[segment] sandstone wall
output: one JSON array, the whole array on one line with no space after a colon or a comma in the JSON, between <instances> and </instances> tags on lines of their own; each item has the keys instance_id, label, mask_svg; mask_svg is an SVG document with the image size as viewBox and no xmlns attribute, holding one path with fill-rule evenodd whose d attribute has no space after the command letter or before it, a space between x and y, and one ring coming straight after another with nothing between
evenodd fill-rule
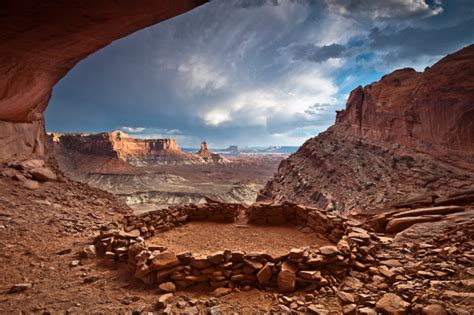
<instances>
[{"instance_id":1,"label":"sandstone wall","mask_svg":"<svg viewBox=\"0 0 474 315\"><path fill-rule=\"evenodd\" d=\"M0 121L0 162L4 162L9 161L9 162L20 161L26 159L45 156L46 146L45 148L46 138L44 123L42 120L20 123L5 121Z\"/></svg>"},{"instance_id":2,"label":"sandstone wall","mask_svg":"<svg viewBox=\"0 0 474 315\"><path fill-rule=\"evenodd\" d=\"M336 125L332 128L343 130L345 133L386 144L398 143L405 146L424 148L429 150L438 147L470 152L474 152L474 44L447 56L421 73L409 68L397 70L390 74L386 75L379 81L353 90L347 102L346 109L337 113Z\"/></svg>"},{"instance_id":3,"label":"sandstone wall","mask_svg":"<svg viewBox=\"0 0 474 315\"><path fill-rule=\"evenodd\" d=\"M76 133L70 134L50 133L50 139L57 145L66 149L71 152L76 152L88 155L114 157L131 163L150 162L155 162L189 160L193 158L180 150L175 139L140 139L132 138L120 131L116 131L109 133L87 134Z\"/></svg>"}]
</instances>

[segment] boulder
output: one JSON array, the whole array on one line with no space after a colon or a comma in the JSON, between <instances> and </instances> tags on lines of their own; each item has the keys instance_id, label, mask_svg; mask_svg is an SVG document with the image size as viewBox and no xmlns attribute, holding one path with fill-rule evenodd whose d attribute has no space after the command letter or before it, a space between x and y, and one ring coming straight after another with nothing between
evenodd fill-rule
<instances>
[{"instance_id":1,"label":"boulder","mask_svg":"<svg viewBox=\"0 0 474 315\"><path fill-rule=\"evenodd\" d=\"M355 298L353 294L341 291L338 291L336 294L343 304L354 304L355 302Z\"/></svg>"},{"instance_id":2,"label":"boulder","mask_svg":"<svg viewBox=\"0 0 474 315\"><path fill-rule=\"evenodd\" d=\"M344 305L342 310L343 314L348 315L356 315L357 311L357 307L356 304L346 304L348 305Z\"/></svg>"},{"instance_id":3,"label":"boulder","mask_svg":"<svg viewBox=\"0 0 474 315\"><path fill-rule=\"evenodd\" d=\"M171 301L173 299L174 295L173 293L168 293L161 295L159 298L158 303L157 303L159 308L163 308L167 306Z\"/></svg>"},{"instance_id":4,"label":"boulder","mask_svg":"<svg viewBox=\"0 0 474 315\"><path fill-rule=\"evenodd\" d=\"M39 182L44 182L53 181L57 180L57 176L55 175L53 171L46 167L41 167L43 168L35 168L31 170L29 170L29 172L33 179Z\"/></svg>"},{"instance_id":5,"label":"boulder","mask_svg":"<svg viewBox=\"0 0 474 315\"><path fill-rule=\"evenodd\" d=\"M377 313L373 308L367 307L363 307L358 310L358 314L361 315L377 315Z\"/></svg>"},{"instance_id":6,"label":"boulder","mask_svg":"<svg viewBox=\"0 0 474 315\"><path fill-rule=\"evenodd\" d=\"M173 252L166 251L155 255L155 256L152 260L152 262L150 266L152 270L160 270L176 266L180 264L180 261Z\"/></svg>"},{"instance_id":7,"label":"boulder","mask_svg":"<svg viewBox=\"0 0 474 315\"><path fill-rule=\"evenodd\" d=\"M45 167L45 161L41 159L30 159L32 160L27 160L20 162L16 167L22 170L29 170L37 168L41 168Z\"/></svg>"},{"instance_id":8,"label":"boulder","mask_svg":"<svg viewBox=\"0 0 474 315\"><path fill-rule=\"evenodd\" d=\"M259 269L263 267L263 264L261 262L251 259L244 259L244 263L248 266L254 269Z\"/></svg>"},{"instance_id":9,"label":"boulder","mask_svg":"<svg viewBox=\"0 0 474 315\"><path fill-rule=\"evenodd\" d=\"M376 304L376 310L386 315L403 315L407 314L407 311L410 305L410 304L397 295L392 293L386 293Z\"/></svg>"},{"instance_id":10,"label":"boulder","mask_svg":"<svg viewBox=\"0 0 474 315\"><path fill-rule=\"evenodd\" d=\"M223 251L219 251L214 253L213 253L207 256L207 260L208 260L212 263L216 265L222 263L224 259L224 253Z\"/></svg>"},{"instance_id":11,"label":"boulder","mask_svg":"<svg viewBox=\"0 0 474 315\"><path fill-rule=\"evenodd\" d=\"M191 265L195 268L200 269L204 269L209 267L212 266L212 263L208 260L206 256L200 256L198 257L194 257L193 261L192 259Z\"/></svg>"},{"instance_id":12,"label":"boulder","mask_svg":"<svg viewBox=\"0 0 474 315\"><path fill-rule=\"evenodd\" d=\"M285 293L288 292L292 292L295 290L296 280L296 274L293 272L289 270L282 270L278 273L277 282L279 292Z\"/></svg>"},{"instance_id":13,"label":"boulder","mask_svg":"<svg viewBox=\"0 0 474 315\"><path fill-rule=\"evenodd\" d=\"M38 182L33 180L25 179L26 180L22 181L24 187L30 190L35 190L40 188L40 186Z\"/></svg>"},{"instance_id":14,"label":"boulder","mask_svg":"<svg viewBox=\"0 0 474 315\"><path fill-rule=\"evenodd\" d=\"M311 280L320 280L322 279L321 272L319 271L307 270L303 270L298 272L298 276L302 278L302 279Z\"/></svg>"},{"instance_id":15,"label":"boulder","mask_svg":"<svg viewBox=\"0 0 474 315\"><path fill-rule=\"evenodd\" d=\"M331 246L324 246L319 248L319 250L322 255L329 256L333 256L339 254L341 254L336 246L329 245Z\"/></svg>"},{"instance_id":16,"label":"boulder","mask_svg":"<svg viewBox=\"0 0 474 315\"><path fill-rule=\"evenodd\" d=\"M168 293L172 293L176 291L176 285L172 282L165 282L163 283L162 283L158 286L161 291Z\"/></svg>"},{"instance_id":17,"label":"boulder","mask_svg":"<svg viewBox=\"0 0 474 315\"><path fill-rule=\"evenodd\" d=\"M231 293L232 291L232 289L231 288L221 287L216 289L210 294L215 297L220 297Z\"/></svg>"},{"instance_id":18,"label":"boulder","mask_svg":"<svg viewBox=\"0 0 474 315\"><path fill-rule=\"evenodd\" d=\"M448 315L448 313L442 305L438 304L433 304L425 306L422 310L422 314L425 315Z\"/></svg>"},{"instance_id":19,"label":"boulder","mask_svg":"<svg viewBox=\"0 0 474 315\"><path fill-rule=\"evenodd\" d=\"M271 278L273 274L272 269L272 264L268 263L264 265L264 267L260 269L256 275L257 279L260 284L266 284Z\"/></svg>"}]
</instances>

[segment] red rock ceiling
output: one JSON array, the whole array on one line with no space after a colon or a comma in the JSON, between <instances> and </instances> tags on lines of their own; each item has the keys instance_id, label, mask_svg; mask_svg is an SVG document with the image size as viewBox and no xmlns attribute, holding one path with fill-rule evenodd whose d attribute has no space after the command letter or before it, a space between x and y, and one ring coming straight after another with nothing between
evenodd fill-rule
<instances>
[{"instance_id":1,"label":"red rock ceiling","mask_svg":"<svg viewBox=\"0 0 474 315\"><path fill-rule=\"evenodd\" d=\"M19 160L26 158L44 156L46 151L45 146L46 140L44 126L43 113L49 102L54 85L75 65L90 54L106 46L115 40L146 27L188 11L208 1L206 0L32 0L2 0L0 7L0 162Z\"/></svg>"},{"instance_id":2,"label":"red rock ceiling","mask_svg":"<svg viewBox=\"0 0 474 315\"><path fill-rule=\"evenodd\" d=\"M0 72L2 76L0 83L0 120L6 121L27 122L42 119L43 113L50 99L53 86L75 65L90 54L108 45L113 41L143 28L183 13L208 1L205 0L115 0L58 0L54 1L36 0L3 0L0 6Z\"/></svg>"}]
</instances>

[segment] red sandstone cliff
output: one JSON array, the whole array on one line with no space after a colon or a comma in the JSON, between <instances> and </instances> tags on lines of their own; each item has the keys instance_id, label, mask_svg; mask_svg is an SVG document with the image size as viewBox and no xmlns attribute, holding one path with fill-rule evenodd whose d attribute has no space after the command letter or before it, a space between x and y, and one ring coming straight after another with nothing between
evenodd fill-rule
<instances>
[{"instance_id":1,"label":"red sandstone cliff","mask_svg":"<svg viewBox=\"0 0 474 315\"><path fill-rule=\"evenodd\" d=\"M119 172L123 170L127 171L131 170L131 166L145 166L159 164L190 164L213 163L224 163L225 161L222 157L207 150L207 146L198 153L194 154L183 152L178 146L175 139L143 139L133 138L121 131L116 131L108 133L88 134L74 133L70 134L54 133L50 133L49 135L55 155L58 159L62 168L71 172L79 170L79 173L110 172Z\"/></svg>"},{"instance_id":2,"label":"red sandstone cliff","mask_svg":"<svg viewBox=\"0 0 474 315\"><path fill-rule=\"evenodd\" d=\"M38 0L2 0L0 7L0 72L2 76L0 83L0 162L28 157L45 155L45 138L43 113L50 99L53 86L75 65L90 54L108 45L113 41L143 28L183 13L208 1L205 0L120 0L116 1L72 0L44 1Z\"/></svg>"},{"instance_id":3,"label":"red sandstone cliff","mask_svg":"<svg viewBox=\"0 0 474 315\"><path fill-rule=\"evenodd\" d=\"M343 210L357 209L362 211L383 206L407 194L442 194L453 190L474 188L474 44L442 59L431 67L420 73L412 69L402 69L385 76L380 81L353 90L347 102L346 109L337 113L336 123L325 132L309 140L294 154L280 164L278 172L262 191L259 200L288 200Z\"/></svg>"},{"instance_id":4,"label":"red sandstone cliff","mask_svg":"<svg viewBox=\"0 0 474 315\"><path fill-rule=\"evenodd\" d=\"M409 68L395 71L378 81L363 88L359 87L352 91L344 111L338 112L335 127L349 134L353 134L363 138L382 143L396 143L411 147L422 147L428 150L435 147L474 152L474 44L451 55L447 56L421 73Z\"/></svg>"},{"instance_id":5,"label":"red sandstone cliff","mask_svg":"<svg viewBox=\"0 0 474 315\"><path fill-rule=\"evenodd\" d=\"M197 159L193 156L182 151L178 146L175 139L142 139L132 138L123 132L119 131L115 131L110 133L88 134L70 134L50 133L51 140L64 152L77 153L97 157L109 157L118 159L136 166L141 166L151 164L182 163L189 162L195 162Z\"/></svg>"}]
</instances>

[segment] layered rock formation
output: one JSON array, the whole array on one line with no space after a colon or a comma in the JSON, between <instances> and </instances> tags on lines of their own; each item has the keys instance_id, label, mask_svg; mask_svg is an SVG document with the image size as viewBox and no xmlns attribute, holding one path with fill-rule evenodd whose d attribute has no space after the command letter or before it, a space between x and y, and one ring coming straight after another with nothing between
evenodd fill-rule
<instances>
[{"instance_id":1,"label":"layered rock formation","mask_svg":"<svg viewBox=\"0 0 474 315\"><path fill-rule=\"evenodd\" d=\"M474 153L474 44L451 55L447 56L431 67L426 68L424 72L420 73L410 68L398 70L363 88L359 87L352 91L346 105L346 109L337 113L336 123L337 129L349 134L353 134L359 137L384 144L393 143L425 150L439 149L443 150L446 148Z\"/></svg>"},{"instance_id":2,"label":"layered rock formation","mask_svg":"<svg viewBox=\"0 0 474 315\"><path fill-rule=\"evenodd\" d=\"M359 86L351 93L344 111L338 112L335 125L320 135L307 141L295 154L281 163L278 172L261 193L259 200L288 200L337 209L342 211L351 209L365 211L369 208L383 207L404 195L414 197L422 193L436 192L441 195L458 190L474 188L474 44L442 59L421 73L411 69L398 70L363 88Z\"/></svg>"},{"instance_id":3,"label":"layered rock formation","mask_svg":"<svg viewBox=\"0 0 474 315\"><path fill-rule=\"evenodd\" d=\"M214 154L207 150L205 153L202 149L198 154L189 154L182 151L178 146L175 139L143 139L133 138L121 131L115 131L110 133L88 134L80 134L82 133L71 134L51 133L49 134L55 148L56 153L71 156L78 154L86 155L92 157L107 157L126 162L134 166L142 166L158 164L197 163L217 162L221 159L219 155Z\"/></svg>"},{"instance_id":4,"label":"layered rock formation","mask_svg":"<svg viewBox=\"0 0 474 315\"><path fill-rule=\"evenodd\" d=\"M202 142L201 145L200 149L196 154L206 162L223 163L227 162L224 158L219 155L212 152L208 149L207 144L206 142Z\"/></svg>"},{"instance_id":5,"label":"layered rock formation","mask_svg":"<svg viewBox=\"0 0 474 315\"><path fill-rule=\"evenodd\" d=\"M53 86L73 67L84 58L115 40L143 28L180 14L208 1L205 0L169 0L157 1L151 0L110 2L104 1L82 1L78 0L49 2L35 0L21 1L7 0L2 2L0 21L0 70L3 75L0 86L0 161L19 159L33 155L43 156L45 142L43 120L43 113L50 99Z\"/></svg>"}]
</instances>

